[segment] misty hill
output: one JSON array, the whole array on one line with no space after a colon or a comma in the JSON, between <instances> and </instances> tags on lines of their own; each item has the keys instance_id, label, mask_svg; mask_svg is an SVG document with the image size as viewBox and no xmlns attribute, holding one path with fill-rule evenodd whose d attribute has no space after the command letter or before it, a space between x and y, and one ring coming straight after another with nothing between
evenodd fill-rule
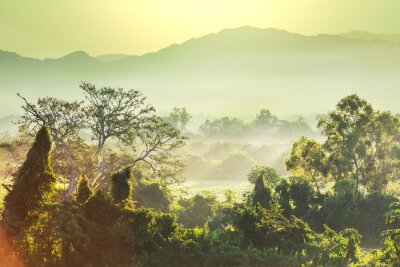
<instances>
[{"instance_id":1,"label":"misty hill","mask_svg":"<svg viewBox=\"0 0 400 267\"><path fill-rule=\"evenodd\" d=\"M129 57L129 55L123 54L106 54L104 55L100 55L96 57L99 60L103 62L109 62L122 59L128 57Z\"/></svg>"},{"instance_id":2,"label":"misty hill","mask_svg":"<svg viewBox=\"0 0 400 267\"><path fill-rule=\"evenodd\" d=\"M82 80L104 85L127 87L141 90L159 110L168 110L174 106L185 106L194 113L206 112L213 115L228 114L252 115L265 106L280 116L298 113L325 112L340 98L351 93L359 93L380 108L399 112L397 100L400 95L400 78L398 74L400 67L400 44L379 39L363 40L335 35L306 36L275 29L260 29L249 27L242 27L234 29L228 29L167 47L156 52L138 56L130 56L106 60L93 57L82 51L76 52L60 58L40 60L22 57L14 53L0 51L0 88L3 97L0 101L0 115L5 115L8 109L17 110L10 103L16 102L15 93L19 91L29 97L49 95L67 98L76 98L81 96L78 86Z\"/></svg>"},{"instance_id":3,"label":"misty hill","mask_svg":"<svg viewBox=\"0 0 400 267\"><path fill-rule=\"evenodd\" d=\"M341 36L345 38L351 39L368 41L379 40L389 41L391 42L400 43L400 34L375 34L363 31L352 31L350 32L338 34Z\"/></svg>"}]
</instances>

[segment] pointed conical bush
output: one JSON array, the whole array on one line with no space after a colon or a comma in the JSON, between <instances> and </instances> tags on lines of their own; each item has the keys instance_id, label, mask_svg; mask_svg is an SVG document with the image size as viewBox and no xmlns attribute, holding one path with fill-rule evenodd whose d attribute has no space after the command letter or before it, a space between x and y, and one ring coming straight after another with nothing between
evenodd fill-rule
<instances>
[{"instance_id":1,"label":"pointed conical bush","mask_svg":"<svg viewBox=\"0 0 400 267\"><path fill-rule=\"evenodd\" d=\"M88 180L83 177L81 177L78 186L78 190L77 194L76 199L79 203L84 203L92 197L93 193L89 186Z\"/></svg>"},{"instance_id":2,"label":"pointed conical bush","mask_svg":"<svg viewBox=\"0 0 400 267\"><path fill-rule=\"evenodd\" d=\"M121 203L129 197L131 193L131 170L130 168L126 168L114 174L111 178L112 183L111 186L111 194L113 199L115 203Z\"/></svg>"},{"instance_id":3,"label":"pointed conical bush","mask_svg":"<svg viewBox=\"0 0 400 267\"><path fill-rule=\"evenodd\" d=\"M264 178L261 176L259 176L256 181L253 193L253 197L252 202L253 206L255 206L259 205L264 208L269 208L270 202L272 199L272 192L270 188L266 186L264 182Z\"/></svg>"},{"instance_id":4,"label":"pointed conical bush","mask_svg":"<svg viewBox=\"0 0 400 267\"><path fill-rule=\"evenodd\" d=\"M18 226L24 223L32 212L36 211L42 205L50 201L56 181L56 179L52 170L50 158L51 144L50 136L47 127L42 127L38 132L35 140L27 155L26 161L23 164L17 174L15 182L12 189L5 199L5 206L4 217L8 224L16 230L18 230Z\"/></svg>"}]
</instances>

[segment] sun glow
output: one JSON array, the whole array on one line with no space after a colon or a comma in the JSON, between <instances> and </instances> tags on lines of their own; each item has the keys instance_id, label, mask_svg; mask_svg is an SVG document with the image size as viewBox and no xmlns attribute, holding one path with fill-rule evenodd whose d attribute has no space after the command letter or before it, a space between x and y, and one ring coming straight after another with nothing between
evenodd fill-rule
<instances>
[{"instance_id":1,"label":"sun glow","mask_svg":"<svg viewBox=\"0 0 400 267\"><path fill-rule=\"evenodd\" d=\"M7 237L3 229L0 226L0 266L5 267L23 267L25 266L21 260L14 254Z\"/></svg>"}]
</instances>

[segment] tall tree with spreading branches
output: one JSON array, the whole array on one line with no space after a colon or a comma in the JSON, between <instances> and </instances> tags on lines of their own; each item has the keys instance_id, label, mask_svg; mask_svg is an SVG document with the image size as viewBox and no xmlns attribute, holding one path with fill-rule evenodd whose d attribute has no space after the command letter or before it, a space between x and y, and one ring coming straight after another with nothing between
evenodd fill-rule
<instances>
[{"instance_id":1,"label":"tall tree with spreading branches","mask_svg":"<svg viewBox=\"0 0 400 267\"><path fill-rule=\"evenodd\" d=\"M167 179L176 176L182 166L172 153L173 150L183 145L186 138L182 136L180 131L164 119L155 115L155 109L146 103L146 98L138 91L119 88L104 87L98 88L94 85L89 83L82 83L80 87L85 92L86 102L68 102L52 98L40 98L36 104L32 104L25 98L19 95L26 103L23 107L25 113L20 122L21 128L34 130L44 124L48 127L57 148L53 157L57 168L61 173L61 177L68 177L69 184L64 198L69 198L73 193L81 172L90 171L93 181L101 184L109 172L110 166L114 166L113 172L119 169L133 166L140 162L146 163L156 172ZM104 149L106 144L111 138L121 143L125 149L133 149L133 155L112 164L106 164L112 157L113 153ZM90 155L91 150L79 136L80 130L86 127L91 129L93 137L97 142L95 155ZM96 172L87 167L86 161L95 165Z\"/></svg>"},{"instance_id":2,"label":"tall tree with spreading branches","mask_svg":"<svg viewBox=\"0 0 400 267\"><path fill-rule=\"evenodd\" d=\"M99 88L92 84L84 82L80 86L85 93L86 100L88 101L88 105L85 109L87 120L87 124L92 131L94 139L97 140L97 150L99 154L102 151L107 141L111 138L116 138L125 141L130 140L132 136L136 136L137 132L148 119L151 114L155 111L153 107L145 103L146 99L139 91L133 90L125 90L122 88L103 87Z\"/></svg>"},{"instance_id":3,"label":"tall tree with spreading branches","mask_svg":"<svg viewBox=\"0 0 400 267\"><path fill-rule=\"evenodd\" d=\"M19 122L20 129L26 129L29 131L34 131L39 127L46 125L56 147L55 153L53 155L53 159L58 170L62 177L68 177L69 184L65 197L69 198L72 193L80 174L81 162L75 148L77 143L82 144L82 140L79 136L80 131L85 127L86 123L82 105L82 101L77 101L69 102L51 97L39 98L36 104L31 104L24 96L18 95L25 103L23 107L25 113ZM64 166L67 161L68 167Z\"/></svg>"}]
</instances>

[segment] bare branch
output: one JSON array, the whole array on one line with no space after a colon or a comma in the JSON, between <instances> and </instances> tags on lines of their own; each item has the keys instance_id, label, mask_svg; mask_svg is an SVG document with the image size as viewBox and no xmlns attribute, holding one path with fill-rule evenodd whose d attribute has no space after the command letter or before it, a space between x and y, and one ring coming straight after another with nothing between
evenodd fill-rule
<instances>
[{"instance_id":1,"label":"bare branch","mask_svg":"<svg viewBox=\"0 0 400 267\"><path fill-rule=\"evenodd\" d=\"M4 188L10 193L12 191L11 188L9 188L6 184L2 184L3 188Z\"/></svg>"},{"instance_id":2,"label":"bare branch","mask_svg":"<svg viewBox=\"0 0 400 267\"><path fill-rule=\"evenodd\" d=\"M18 92L17 95L17 96L21 98L29 108L28 110L26 107L23 107L23 109L27 112L31 113L38 119L44 124L42 125L46 125L46 122L44 118L37 112L35 107L33 106L35 105L30 104L25 97L21 96Z\"/></svg>"}]
</instances>

